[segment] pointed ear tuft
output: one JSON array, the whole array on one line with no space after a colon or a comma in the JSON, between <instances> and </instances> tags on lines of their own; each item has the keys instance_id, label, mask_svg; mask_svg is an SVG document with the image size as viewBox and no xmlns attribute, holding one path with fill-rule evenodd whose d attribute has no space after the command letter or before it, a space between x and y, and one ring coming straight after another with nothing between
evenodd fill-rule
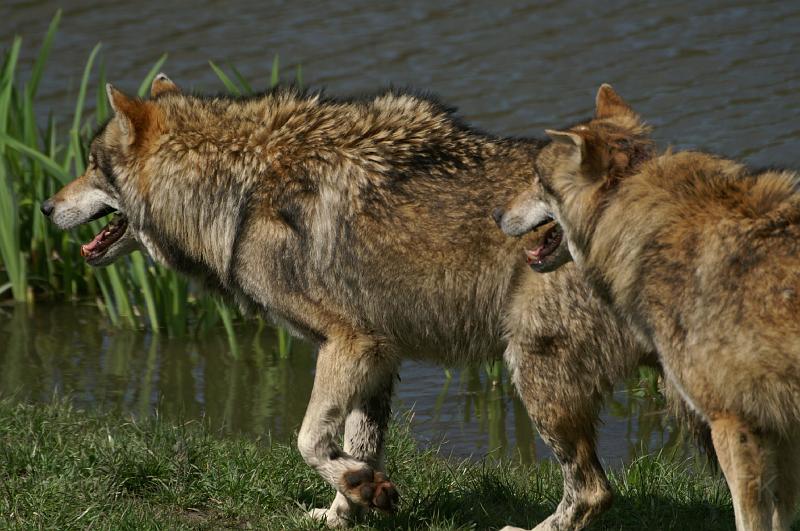
<instances>
[{"instance_id":1,"label":"pointed ear tuft","mask_svg":"<svg viewBox=\"0 0 800 531\"><path fill-rule=\"evenodd\" d=\"M110 83L106 83L106 91L109 102L111 107L115 114L117 114L120 112L120 108L125 106L125 102L123 100L128 99L122 92L118 90Z\"/></svg>"},{"instance_id":2,"label":"pointed ear tuft","mask_svg":"<svg viewBox=\"0 0 800 531\"><path fill-rule=\"evenodd\" d=\"M554 142L567 144L582 148L584 144L583 138L579 135L575 133L548 129L544 131Z\"/></svg>"},{"instance_id":3,"label":"pointed ear tuft","mask_svg":"<svg viewBox=\"0 0 800 531\"><path fill-rule=\"evenodd\" d=\"M180 92L180 88L168 77L162 72L157 74L153 80L151 86L150 95L152 99L162 94L172 92Z\"/></svg>"},{"instance_id":4,"label":"pointed ear tuft","mask_svg":"<svg viewBox=\"0 0 800 531\"><path fill-rule=\"evenodd\" d=\"M610 85L603 83L599 89L596 98L596 106L595 117L599 119L608 118L613 116L626 115L636 116L634 112L631 108L617 93Z\"/></svg>"},{"instance_id":5,"label":"pointed ear tuft","mask_svg":"<svg viewBox=\"0 0 800 531\"><path fill-rule=\"evenodd\" d=\"M128 145L132 145L138 141L142 135L151 125L151 114L148 110L145 102L137 98L130 98L108 82L106 89L110 104L115 114L115 118L120 128L124 142Z\"/></svg>"},{"instance_id":6,"label":"pointed ear tuft","mask_svg":"<svg viewBox=\"0 0 800 531\"><path fill-rule=\"evenodd\" d=\"M128 137L132 137L132 126L131 121L127 114L130 104L130 100L125 94L114 87L111 83L106 83L106 91L110 106L118 120L123 136Z\"/></svg>"}]
</instances>

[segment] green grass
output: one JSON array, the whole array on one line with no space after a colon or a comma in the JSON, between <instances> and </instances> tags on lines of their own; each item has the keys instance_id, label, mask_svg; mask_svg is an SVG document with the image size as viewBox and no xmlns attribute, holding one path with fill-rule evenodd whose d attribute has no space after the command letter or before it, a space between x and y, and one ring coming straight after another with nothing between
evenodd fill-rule
<instances>
[{"instance_id":1,"label":"green grass","mask_svg":"<svg viewBox=\"0 0 800 531\"><path fill-rule=\"evenodd\" d=\"M304 516L304 509L329 503L333 493L301 459L294 445L242 438L220 438L198 422L172 426L159 418L135 420L114 414L87 413L62 402L45 405L17 404L7 399L0 402L0 527L16 529L45 528L153 529L240 528L269 529L322 529ZM528 466L448 459L433 450L419 450L402 420L392 426L387 455L388 473L401 489L401 506L394 516L371 514L355 529L492 529L510 523L531 527L552 511L560 498L561 483L558 468L549 463ZM653 455L639 460L611 477L617 496L613 507L593 528L597 529L733 529L733 513L725 484L690 461L678 463Z\"/></svg>"}]
</instances>

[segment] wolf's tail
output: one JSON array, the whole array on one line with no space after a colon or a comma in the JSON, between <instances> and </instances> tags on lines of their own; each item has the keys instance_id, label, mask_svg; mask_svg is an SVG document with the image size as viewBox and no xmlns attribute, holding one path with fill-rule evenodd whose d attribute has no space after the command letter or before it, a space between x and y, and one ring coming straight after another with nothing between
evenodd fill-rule
<instances>
[{"instance_id":1,"label":"wolf's tail","mask_svg":"<svg viewBox=\"0 0 800 531\"><path fill-rule=\"evenodd\" d=\"M662 377L661 380L661 390L665 397L668 411L676 421L677 425L687 433L692 439L699 450L707 459L710 465L716 468L718 465L711 435L711 430L709 424L683 400L677 390Z\"/></svg>"}]
</instances>

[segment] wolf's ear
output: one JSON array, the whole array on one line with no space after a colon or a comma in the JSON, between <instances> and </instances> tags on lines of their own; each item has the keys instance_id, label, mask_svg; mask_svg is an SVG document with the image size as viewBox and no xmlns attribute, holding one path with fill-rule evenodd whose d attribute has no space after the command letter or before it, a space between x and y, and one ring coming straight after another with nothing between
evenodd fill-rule
<instances>
[{"instance_id":1,"label":"wolf's ear","mask_svg":"<svg viewBox=\"0 0 800 531\"><path fill-rule=\"evenodd\" d=\"M180 92L180 88L169 78L162 72L156 75L152 82L150 92L151 98L154 98L162 94L172 92Z\"/></svg>"},{"instance_id":2,"label":"wolf's ear","mask_svg":"<svg viewBox=\"0 0 800 531\"><path fill-rule=\"evenodd\" d=\"M123 113L126 108L130 105L130 98L121 91L115 88L111 83L107 83L105 88L110 105L115 114Z\"/></svg>"},{"instance_id":3,"label":"wolf's ear","mask_svg":"<svg viewBox=\"0 0 800 531\"><path fill-rule=\"evenodd\" d=\"M553 130L547 130L544 131L554 142L568 148L567 155L563 160L563 169L567 169L571 173L576 174L578 173L586 155L586 145L582 136L573 132L569 132Z\"/></svg>"},{"instance_id":4,"label":"wolf's ear","mask_svg":"<svg viewBox=\"0 0 800 531\"><path fill-rule=\"evenodd\" d=\"M574 146L580 149L583 149L584 142L582 137L576 133L546 129L545 132L554 142Z\"/></svg>"},{"instance_id":5,"label":"wolf's ear","mask_svg":"<svg viewBox=\"0 0 800 531\"><path fill-rule=\"evenodd\" d=\"M636 114L632 109L617 93L609 84L602 84L597 92L596 103L595 117L599 119L608 118L615 116L636 116Z\"/></svg>"},{"instance_id":6,"label":"wolf's ear","mask_svg":"<svg viewBox=\"0 0 800 531\"><path fill-rule=\"evenodd\" d=\"M144 102L136 98L131 98L108 83L106 86L106 90L110 104L117 118L123 136L123 140L129 145L133 145L139 138L150 127L150 114Z\"/></svg>"}]
</instances>

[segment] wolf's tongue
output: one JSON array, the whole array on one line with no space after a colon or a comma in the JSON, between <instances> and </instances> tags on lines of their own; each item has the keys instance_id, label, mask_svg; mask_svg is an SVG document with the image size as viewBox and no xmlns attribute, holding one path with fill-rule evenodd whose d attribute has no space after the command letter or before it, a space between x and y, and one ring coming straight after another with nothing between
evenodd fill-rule
<instances>
[{"instance_id":1,"label":"wolf's tongue","mask_svg":"<svg viewBox=\"0 0 800 531\"><path fill-rule=\"evenodd\" d=\"M540 260L540 255L546 246L544 244L532 250L525 250L526 258L528 263L537 262Z\"/></svg>"},{"instance_id":2,"label":"wolf's tongue","mask_svg":"<svg viewBox=\"0 0 800 531\"><path fill-rule=\"evenodd\" d=\"M541 253L544 249L544 245L543 245L531 250L527 250L525 251L527 256L533 258L538 258Z\"/></svg>"},{"instance_id":3,"label":"wolf's tongue","mask_svg":"<svg viewBox=\"0 0 800 531\"><path fill-rule=\"evenodd\" d=\"M99 243L103 240L107 232L104 228L100 233L96 235L92 241L86 244L81 245L80 252L81 256L85 257L95 249Z\"/></svg>"}]
</instances>

